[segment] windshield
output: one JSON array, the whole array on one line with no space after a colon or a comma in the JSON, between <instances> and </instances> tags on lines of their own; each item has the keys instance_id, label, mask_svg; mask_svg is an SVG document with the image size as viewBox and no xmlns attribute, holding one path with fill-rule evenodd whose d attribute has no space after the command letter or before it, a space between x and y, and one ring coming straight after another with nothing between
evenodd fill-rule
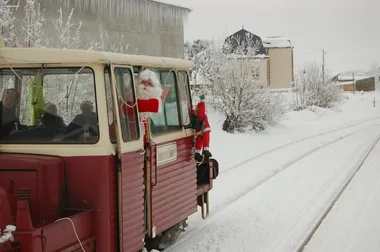
<instances>
[{"instance_id":1,"label":"windshield","mask_svg":"<svg viewBox=\"0 0 380 252\"><path fill-rule=\"evenodd\" d=\"M98 118L96 108L94 73L91 68L79 67L66 68L39 68L32 69L28 68L0 69L0 143L23 143L27 144L36 143L97 143L99 135Z\"/></svg>"}]
</instances>

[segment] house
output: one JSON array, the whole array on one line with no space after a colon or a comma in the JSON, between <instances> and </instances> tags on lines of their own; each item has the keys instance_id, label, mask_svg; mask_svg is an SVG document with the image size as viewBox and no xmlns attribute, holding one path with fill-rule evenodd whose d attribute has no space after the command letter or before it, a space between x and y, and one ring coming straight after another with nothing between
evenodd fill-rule
<instances>
[{"instance_id":1,"label":"house","mask_svg":"<svg viewBox=\"0 0 380 252\"><path fill-rule=\"evenodd\" d=\"M83 44L89 44L93 41L99 41L99 32L100 26L107 31L111 41L123 36L125 46L129 45L128 50L130 53L160 56L183 58L184 52L184 21L191 10L189 8L155 0L74 0L37 0L41 5L41 9L45 9L44 15L49 25L50 32L54 32L53 26L51 21L59 16L58 9L63 6L65 21L73 7L74 11L72 21L76 23L80 20L83 22L82 29L82 38ZM16 24L16 29L21 30L21 22L25 15L24 7L27 0L11 0L11 4L17 4L19 1L19 7L16 12L16 17L19 21Z\"/></svg>"},{"instance_id":2,"label":"house","mask_svg":"<svg viewBox=\"0 0 380 252\"><path fill-rule=\"evenodd\" d=\"M344 74L339 74L332 78L334 85L335 85L345 91L375 91L375 77L358 73L356 74L352 74L342 73Z\"/></svg>"},{"instance_id":3,"label":"house","mask_svg":"<svg viewBox=\"0 0 380 252\"><path fill-rule=\"evenodd\" d=\"M293 50L294 48L290 40L288 40L282 37L261 37L242 28L241 30L229 36L225 40L225 44L228 44L225 50L226 53L235 53L238 48L242 48L244 53L249 54L248 50L254 46L256 49L255 56L251 59L256 61L256 63L260 70L258 75L258 79L273 89L291 88L294 82L294 65Z\"/></svg>"},{"instance_id":4,"label":"house","mask_svg":"<svg viewBox=\"0 0 380 252\"><path fill-rule=\"evenodd\" d=\"M375 88L376 90L380 90L380 64L378 64L375 68L368 72L368 74L374 77L375 79Z\"/></svg>"}]
</instances>

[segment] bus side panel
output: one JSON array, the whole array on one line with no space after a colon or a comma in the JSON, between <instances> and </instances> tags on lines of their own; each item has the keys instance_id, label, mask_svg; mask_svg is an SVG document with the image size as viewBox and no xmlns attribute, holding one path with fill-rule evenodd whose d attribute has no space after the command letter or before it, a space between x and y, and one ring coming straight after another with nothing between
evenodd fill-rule
<instances>
[{"instance_id":1,"label":"bus side panel","mask_svg":"<svg viewBox=\"0 0 380 252\"><path fill-rule=\"evenodd\" d=\"M156 170L155 163L152 169L152 183L158 182L152 187L152 228L156 227L156 234L158 235L169 228L178 223L197 211L197 195L196 172L196 167L192 152L193 137L186 137L181 139L176 139L177 147L177 158L175 161L165 164L159 165ZM157 181L155 180L155 176L157 176ZM163 144L159 144L158 147Z\"/></svg>"},{"instance_id":2,"label":"bus side panel","mask_svg":"<svg viewBox=\"0 0 380 252\"><path fill-rule=\"evenodd\" d=\"M144 175L143 171L144 165L143 157L138 150L137 152L124 153L122 157L121 172L120 178L121 182L122 226L120 227L122 230L122 240L123 252L135 252L140 250L144 247L145 225L144 200Z\"/></svg>"}]
</instances>

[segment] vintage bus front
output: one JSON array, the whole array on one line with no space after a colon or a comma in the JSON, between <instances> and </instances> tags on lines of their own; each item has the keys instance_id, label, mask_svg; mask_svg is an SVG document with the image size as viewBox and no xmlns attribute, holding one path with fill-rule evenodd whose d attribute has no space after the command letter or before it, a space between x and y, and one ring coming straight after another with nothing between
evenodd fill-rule
<instances>
[{"instance_id":1,"label":"vintage bus front","mask_svg":"<svg viewBox=\"0 0 380 252\"><path fill-rule=\"evenodd\" d=\"M77 251L77 249L88 251L117 251L117 215L117 168L114 145L110 139L109 126L113 120L111 100L108 105L105 84L105 64L93 63L70 63L70 57L81 52L65 52L65 50L33 49L7 49L0 49L0 119L0 227L3 238L0 244L0 251L11 251L15 248L19 248L23 251ZM135 169L143 170L142 144L135 144L135 152L131 151L129 158L134 160ZM11 229L15 227L16 231L12 233L14 239L6 236L7 226ZM142 223L142 233L137 235L140 242L144 232Z\"/></svg>"},{"instance_id":2,"label":"vintage bus front","mask_svg":"<svg viewBox=\"0 0 380 252\"><path fill-rule=\"evenodd\" d=\"M44 251L111 251L137 252L149 245L155 248L169 245L184 227L187 217L196 212L198 205L208 204L208 192L212 187L212 181L204 185L197 185L197 170L193 154L194 131L190 128L189 109L192 105L187 70L193 63L184 60L75 50L51 49L22 49L0 48L0 127L0 236L0 252L12 251L16 248L33 252ZM150 146L144 150L142 129L139 119L135 86L138 73L146 67L155 71L167 95L160 114L152 115L147 126L147 140ZM208 215L202 212L204 218Z\"/></svg>"}]
</instances>

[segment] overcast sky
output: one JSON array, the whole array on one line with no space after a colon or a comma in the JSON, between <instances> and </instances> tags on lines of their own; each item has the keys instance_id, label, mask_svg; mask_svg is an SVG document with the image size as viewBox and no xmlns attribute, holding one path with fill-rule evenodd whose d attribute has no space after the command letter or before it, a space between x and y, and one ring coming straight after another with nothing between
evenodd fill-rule
<instances>
[{"instance_id":1,"label":"overcast sky","mask_svg":"<svg viewBox=\"0 0 380 252\"><path fill-rule=\"evenodd\" d=\"M235 0L231 1L223 0L171 0L171 2L187 6L192 8L185 30L185 40L193 40L199 38L208 38L223 39L229 35L241 29L242 25L247 30L260 36L273 36L282 35L290 39L295 47L295 54L296 68L300 68L306 63L312 61L322 62L322 49L326 49L326 67L334 73L347 70L360 69L366 70L374 63L380 64L380 0L252 0Z\"/></svg>"}]
</instances>

